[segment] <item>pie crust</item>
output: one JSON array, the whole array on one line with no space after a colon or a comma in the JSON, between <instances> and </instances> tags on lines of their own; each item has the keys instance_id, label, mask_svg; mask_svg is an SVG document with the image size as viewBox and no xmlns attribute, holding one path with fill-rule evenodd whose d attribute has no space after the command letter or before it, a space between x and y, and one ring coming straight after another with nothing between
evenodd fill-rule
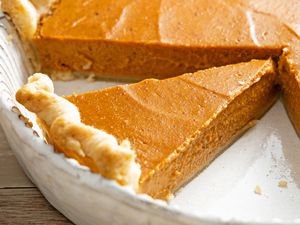
<instances>
[{"instance_id":1,"label":"pie crust","mask_svg":"<svg viewBox=\"0 0 300 225\"><path fill-rule=\"evenodd\" d=\"M47 132L46 136L48 141L55 146L55 149L59 151L62 147L67 150L65 154L79 160L83 164L89 166L93 172L98 172L107 178L115 180L122 185L128 185L134 188L138 192L138 183L141 171L139 164L135 162L135 152L130 147L130 143L125 140L119 144L114 136L110 135L103 131L83 124L80 120L80 115L77 107L65 99L53 93L54 89L52 81L48 76L41 74L35 74L28 79L28 83L21 88L16 94L17 101L24 105L28 110L36 113L41 122L43 127ZM80 158L85 158L85 160L80 160Z\"/></svg>"}]
</instances>

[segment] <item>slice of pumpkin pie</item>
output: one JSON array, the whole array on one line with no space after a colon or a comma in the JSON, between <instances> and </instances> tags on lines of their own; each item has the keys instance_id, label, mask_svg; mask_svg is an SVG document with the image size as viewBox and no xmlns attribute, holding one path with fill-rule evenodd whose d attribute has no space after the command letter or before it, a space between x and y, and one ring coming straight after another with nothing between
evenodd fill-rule
<instances>
[{"instance_id":1,"label":"slice of pumpkin pie","mask_svg":"<svg viewBox=\"0 0 300 225\"><path fill-rule=\"evenodd\" d=\"M275 0L271 1L265 0L249 0L245 2L258 11L264 13L275 16L279 20L289 28L290 32L290 39L288 47L284 48L283 53L280 57L278 65L279 69L279 76L283 94L284 103L291 120L293 123L298 135L300 135L300 13L300 1L296 0L290 0L288 3L284 0Z\"/></svg>"},{"instance_id":2,"label":"slice of pumpkin pie","mask_svg":"<svg viewBox=\"0 0 300 225\"><path fill-rule=\"evenodd\" d=\"M281 86L282 87L284 103L290 118L293 123L297 133L300 135L300 40L298 40L295 45L285 49L284 52L280 58L279 63L279 71Z\"/></svg>"},{"instance_id":3,"label":"slice of pumpkin pie","mask_svg":"<svg viewBox=\"0 0 300 225\"><path fill-rule=\"evenodd\" d=\"M123 185L132 185L140 192L148 194L155 198L166 199L205 167L230 144L257 120L275 101L277 92L275 86L276 76L272 60L254 60L249 62L209 69L164 80L149 79L138 83L113 87L97 91L65 97L59 97L53 93L53 87L49 78L44 75L35 75L29 79L29 83L19 90L16 96L17 100L29 110L36 113L46 132L48 141L54 145L58 151L64 152L68 156L77 159L81 164L89 166L93 172L98 172L109 179L114 179Z\"/></svg>"}]
</instances>

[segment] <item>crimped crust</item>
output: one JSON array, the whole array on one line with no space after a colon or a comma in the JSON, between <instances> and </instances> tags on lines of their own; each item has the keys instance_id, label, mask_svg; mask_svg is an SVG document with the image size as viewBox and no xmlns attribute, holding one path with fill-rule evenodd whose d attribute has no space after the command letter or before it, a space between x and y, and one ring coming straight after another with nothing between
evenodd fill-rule
<instances>
[{"instance_id":1,"label":"crimped crust","mask_svg":"<svg viewBox=\"0 0 300 225\"><path fill-rule=\"evenodd\" d=\"M16 26L16 27L22 38L23 39L28 41L32 38L36 30L39 18L39 13L36 7L28 0L2 0L1 9L10 16Z\"/></svg>"},{"instance_id":2,"label":"crimped crust","mask_svg":"<svg viewBox=\"0 0 300 225\"><path fill-rule=\"evenodd\" d=\"M82 164L89 166L93 172L97 172L107 178L115 180L122 185L129 185L138 191L138 184L141 171L139 164L135 162L135 152L130 147L130 143L126 140L119 144L114 136L110 135L103 131L83 124L80 120L80 115L77 107L65 99L55 94L53 84L49 77L43 74L35 74L28 79L28 83L23 86L16 94L17 101L24 105L28 110L34 112L42 122L48 134L48 141L54 145L56 150L64 152L68 156L75 158Z\"/></svg>"},{"instance_id":3,"label":"crimped crust","mask_svg":"<svg viewBox=\"0 0 300 225\"><path fill-rule=\"evenodd\" d=\"M51 11L51 7L60 0L0 0L0 6L1 10L7 14L11 19L17 30L20 36L23 43L24 50L26 51L27 56L31 63L35 71L41 71L41 67L39 57L34 45L33 46L32 40L38 29L38 25L42 16L47 14ZM77 78L87 78L93 75L93 73L86 73L82 72L78 73L55 71L48 71L52 79L67 80L73 80Z\"/></svg>"},{"instance_id":4,"label":"crimped crust","mask_svg":"<svg viewBox=\"0 0 300 225\"><path fill-rule=\"evenodd\" d=\"M11 17L17 29L21 36L25 40L31 40L36 31L39 20L41 15L48 12L50 7L55 0L1 0L1 9Z\"/></svg>"},{"instance_id":5,"label":"crimped crust","mask_svg":"<svg viewBox=\"0 0 300 225\"><path fill-rule=\"evenodd\" d=\"M54 0L1 0L1 10L7 14L8 14L15 26L24 44L24 47L29 59L36 70L40 70L40 66L38 58L33 45L32 44L32 39L37 29L39 21L41 15L47 12Z\"/></svg>"}]
</instances>

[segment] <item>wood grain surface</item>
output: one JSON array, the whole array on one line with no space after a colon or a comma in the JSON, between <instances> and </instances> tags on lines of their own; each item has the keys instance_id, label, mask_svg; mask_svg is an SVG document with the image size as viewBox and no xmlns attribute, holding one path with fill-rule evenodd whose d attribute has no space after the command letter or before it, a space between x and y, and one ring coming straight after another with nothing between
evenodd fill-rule
<instances>
[{"instance_id":1,"label":"wood grain surface","mask_svg":"<svg viewBox=\"0 0 300 225\"><path fill-rule=\"evenodd\" d=\"M49 204L39 191L30 181L25 175L10 149L3 131L0 125L0 224L5 225L32 224L67 225L72 223Z\"/></svg>"}]
</instances>

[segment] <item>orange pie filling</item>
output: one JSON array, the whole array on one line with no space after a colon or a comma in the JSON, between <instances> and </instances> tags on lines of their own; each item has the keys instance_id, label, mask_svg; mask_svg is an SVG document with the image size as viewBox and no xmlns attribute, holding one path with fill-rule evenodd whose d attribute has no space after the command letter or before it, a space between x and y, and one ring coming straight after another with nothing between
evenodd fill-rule
<instances>
[{"instance_id":1,"label":"orange pie filling","mask_svg":"<svg viewBox=\"0 0 300 225\"><path fill-rule=\"evenodd\" d=\"M160 81L152 79L143 81L139 83L114 87L94 92L70 96L66 98L76 105L80 111L81 119L83 123L105 131L115 136L119 141L127 139L130 143L137 156L137 161L141 166L142 173L139 181L140 191L148 194L155 198L166 199L180 187L204 168L236 138L267 110L274 102L276 98L275 79L275 73L272 61L255 60L251 62L206 70Z\"/></svg>"}]
</instances>

